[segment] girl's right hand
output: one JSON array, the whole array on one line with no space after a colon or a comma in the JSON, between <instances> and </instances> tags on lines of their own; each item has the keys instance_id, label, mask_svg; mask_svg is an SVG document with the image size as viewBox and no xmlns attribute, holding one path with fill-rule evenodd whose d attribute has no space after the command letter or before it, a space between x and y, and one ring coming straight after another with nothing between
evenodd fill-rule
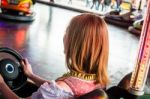
<instances>
[{"instance_id":1,"label":"girl's right hand","mask_svg":"<svg viewBox=\"0 0 150 99\"><path fill-rule=\"evenodd\" d=\"M22 64L25 75L30 78L33 76L33 73L31 65L28 61L28 58L27 60L26 58L22 60L21 63Z\"/></svg>"}]
</instances>

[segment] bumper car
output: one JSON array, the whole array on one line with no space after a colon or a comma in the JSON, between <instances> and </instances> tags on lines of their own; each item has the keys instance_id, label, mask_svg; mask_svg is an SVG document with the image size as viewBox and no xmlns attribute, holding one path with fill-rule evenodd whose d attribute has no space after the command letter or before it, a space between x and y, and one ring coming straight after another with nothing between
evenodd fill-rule
<instances>
[{"instance_id":1,"label":"bumper car","mask_svg":"<svg viewBox=\"0 0 150 99\"><path fill-rule=\"evenodd\" d=\"M134 22L132 26L129 26L128 31L134 34L139 35L141 34L142 27L143 25L143 21L145 20L142 19L140 20L138 20Z\"/></svg>"},{"instance_id":2,"label":"bumper car","mask_svg":"<svg viewBox=\"0 0 150 99\"><path fill-rule=\"evenodd\" d=\"M25 98L31 96L32 93L37 91L38 87L31 81L30 82L24 74L23 69L21 65L22 56L16 51L12 49L3 47L1 48L0 49L0 72L4 79L4 80L11 90L17 95L21 98ZM106 90L106 88L104 89L96 89L88 93L77 98L78 99L149 99L150 95L149 93L143 95L139 97L129 93L127 90L129 86L128 86L130 81L131 75L131 73L127 75L119 82L118 86L114 86ZM0 99L5 99L1 93L0 94ZM149 80L146 81L149 83ZM148 79L150 76L149 74ZM150 87L149 84L148 87Z\"/></svg>"},{"instance_id":3,"label":"bumper car","mask_svg":"<svg viewBox=\"0 0 150 99\"><path fill-rule=\"evenodd\" d=\"M106 22L110 23L111 24L117 25L122 27L126 27L126 28L132 25L134 21L141 19L143 16L140 11L138 11L133 8L132 7L131 3L129 3L125 2L125 3L123 2L119 7L119 8L114 9L114 10L107 13L106 13L104 18Z\"/></svg>"},{"instance_id":4,"label":"bumper car","mask_svg":"<svg viewBox=\"0 0 150 99\"><path fill-rule=\"evenodd\" d=\"M116 25L123 27L127 27L126 28L132 25L135 21L140 20L143 18L143 14L142 16L141 13L136 11L132 12L133 11L129 11L125 13L121 13L121 11L120 11L114 10L116 11L112 11L106 14L104 18L106 22Z\"/></svg>"},{"instance_id":5,"label":"bumper car","mask_svg":"<svg viewBox=\"0 0 150 99\"><path fill-rule=\"evenodd\" d=\"M32 10L34 3L35 5L35 0L31 1L33 0L1 0L0 5L1 10L0 15L1 18L6 19L14 20L23 21L33 21L35 16L35 14Z\"/></svg>"},{"instance_id":6,"label":"bumper car","mask_svg":"<svg viewBox=\"0 0 150 99\"><path fill-rule=\"evenodd\" d=\"M127 27L133 24L134 21L131 17L130 19L130 14L132 13L129 12L125 14L122 14L121 16L120 11L112 11L108 13L107 13L104 18L106 22L116 25L124 27Z\"/></svg>"}]
</instances>

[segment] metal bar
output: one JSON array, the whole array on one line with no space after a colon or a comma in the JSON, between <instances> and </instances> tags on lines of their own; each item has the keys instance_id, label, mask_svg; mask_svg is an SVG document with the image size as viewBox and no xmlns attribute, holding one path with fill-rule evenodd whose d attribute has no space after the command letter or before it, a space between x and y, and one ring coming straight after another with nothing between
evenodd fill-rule
<instances>
[{"instance_id":1,"label":"metal bar","mask_svg":"<svg viewBox=\"0 0 150 99\"><path fill-rule=\"evenodd\" d=\"M150 0L149 0L147 4L147 13L146 13L147 15L145 17L144 24L142 29L142 33L140 39L139 45L139 49L137 57L134 71L133 71L130 83L130 90L129 90L132 94L137 95L143 95L144 93L144 88L148 73L150 62Z\"/></svg>"},{"instance_id":2,"label":"metal bar","mask_svg":"<svg viewBox=\"0 0 150 99\"><path fill-rule=\"evenodd\" d=\"M37 0L37 2L43 4L52 6L65 9L74 11L82 13L95 13L101 16L102 16L104 15L99 12L97 11L88 10L75 7L73 7L66 5L61 4L53 2L44 1L40 0Z\"/></svg>"}]
</instances>

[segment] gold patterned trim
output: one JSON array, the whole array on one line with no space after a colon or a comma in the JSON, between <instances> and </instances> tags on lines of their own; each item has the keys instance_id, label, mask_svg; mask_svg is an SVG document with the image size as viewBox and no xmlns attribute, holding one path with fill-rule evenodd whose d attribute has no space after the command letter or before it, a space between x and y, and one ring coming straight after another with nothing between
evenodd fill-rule
<instances>
[{"instance_id":1,"label":"gold patterned trim","mask_svg":"<svg viewBox=\"0 0 150 99\"><path fill-rule=\"evenodd\" d=\"M64 77L68 76L66 77L71 76L75 77L85 80L96 80L96 74L92 74L80 73L75 71L71 71L71 72L66 73L62 76Z\"/></svg>"}]
</instances>

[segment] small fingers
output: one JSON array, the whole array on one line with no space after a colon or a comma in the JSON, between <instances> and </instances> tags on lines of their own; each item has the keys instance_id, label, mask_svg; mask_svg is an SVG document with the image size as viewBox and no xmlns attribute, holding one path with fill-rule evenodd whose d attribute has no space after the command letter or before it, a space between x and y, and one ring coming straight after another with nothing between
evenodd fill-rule
<instances>
[{"instance_id":1,"label":"small fingers","mask_svg":"<svg viewBox=\"0 0 150 99\"><path fill-rule=\"evenodd\" d=\"M29 64L28 59L26 57L24 60L25 65Z\"/></svg>"},{"instance_id":2,"label":"small fingers","mask_svg":"<svg viewBox=\"0 0 150 99\"><path fill-rule=\"evenodd\" d=\"M24 65L30 64L29 63L27 58L23 59L22 59L21 63Z\"/></svg>"},{"instance_id":3,"label":"small fingers","mask_svg":"<svg viewBox=\"0 0 150 99\"><path fill-rule=\"evenodd\" d=\"M25 65L24 60L23 58L21 61L22 66L23 65Z\"/></svg>"}]
</instances>

